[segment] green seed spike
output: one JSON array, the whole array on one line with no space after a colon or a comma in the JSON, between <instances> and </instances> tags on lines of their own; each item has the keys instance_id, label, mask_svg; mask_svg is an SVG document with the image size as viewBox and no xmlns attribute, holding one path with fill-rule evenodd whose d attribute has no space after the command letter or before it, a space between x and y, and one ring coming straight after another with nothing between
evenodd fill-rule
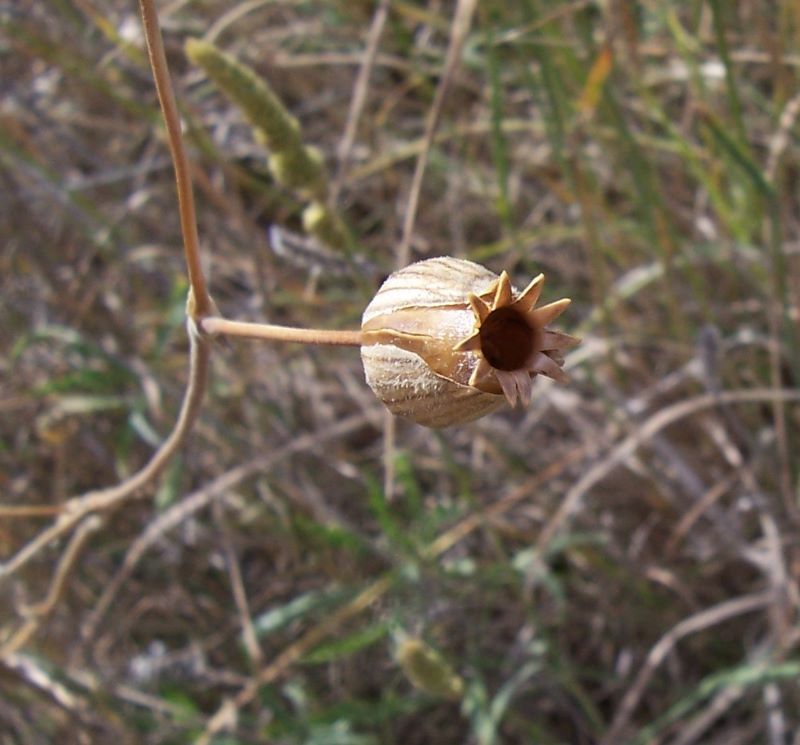
<instances>
[{"instance_id":1,"label":"green seed spike","mask_svg":"<svg viewBox=\"0 0 800 745\"><path fill-rule=\"evenodd\" d=\"M299 124L268 86L267 82L252 70L210 43L197 39L187 39L185 46L186 54L191 61L202 69L217 86L241 108L267 148L276 153L302 149Z\"/></svg>"},{"instance_id":2,"label":"green seed spike","mask_svg":"<svg viewBox=\"0 0 800 745\"><path fill-rule=\"evenodd\" d=\"M286 187L294 190L303 195L318 198L324 198L327 188L327 182L321 153L315 148L311 146L300 146L271 154L268 161L269 169L276 181Z\"/></svg>"},{"instance_id":3,"label":"green seed spike","mask_svg":"<svg viewBox=\"0 0 800 745\"><path fill-rule=\"evenodd\" d=\"M397 659L401 668L411 683L416 687L431 695L456 701L462 697L464 689L463 679L457 675L439 653L419 639L409 638L401 642L397 650Z\"/></svg>"}]
</instances>

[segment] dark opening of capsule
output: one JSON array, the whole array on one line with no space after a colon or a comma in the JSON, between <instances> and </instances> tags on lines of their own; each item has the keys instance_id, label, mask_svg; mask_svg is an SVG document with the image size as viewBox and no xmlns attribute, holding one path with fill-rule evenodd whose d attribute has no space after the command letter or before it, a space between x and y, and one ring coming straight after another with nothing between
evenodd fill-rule
<instances>
[{"instance_id":1,"label":"dark opening of capsule","mask_svg":"<svg viewBox=\"0 0 800 745\"><path fill-rule=\"evenodd\" d=\"M480 330L481 351L491 366L499 370L510 371L524 367L537 347L538 332L530 327L519 312L510 307L502 307L491 312L482 323Z\"/></svg>"}]
</instances>

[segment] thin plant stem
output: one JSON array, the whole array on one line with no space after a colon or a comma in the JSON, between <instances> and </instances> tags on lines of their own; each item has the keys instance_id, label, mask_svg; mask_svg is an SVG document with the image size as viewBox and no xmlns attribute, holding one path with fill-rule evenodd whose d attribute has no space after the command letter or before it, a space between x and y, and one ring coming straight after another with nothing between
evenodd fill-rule
<instances>
[{"instance_id":1,"label":"thin plant stem","mask_svg":"<svg viewBox=\"0 0 800 745\"><path fill-rule=\"evenodd\" d=\"M199 326L201 332L210 336L226 335L261 340L292 342L307 344L345 346L360 346L362 342L362 335L360 331L354 330L333 330L296 328L269 324L235 321L213 316L201 319Z\"/></svg>"},{"instance_id":2,"label":"thin plant stem","mask_svg":"<svg viewBox=\"0 0 800 745\"><path fill-rule=\"evenodd\" d=\"M345 178L357 132L359 120L366 102L370 76L376 59L380 40L389 12L391 0L381 0L373 16L366 47L353 91L352 101L349 110L344 133L337 150L339 160L336 177L331 186L329 199L331 204L336 204Z\"/></svg>"},{"instance_id":3,"label":"thin plant stem","mask_svg":"<svg viewBox=\"0 0 800 745\"><path fill-rule=\"evenodd\" d=\"M182 138L180 119L167 65L159 22L154 0L140 0L140 8L151 66L168 136L169 145L176 177L181 227L184 245L184 252L191 289L189 311L190 317L196 320L212 312L213 304L208 292L205 278L201 267L195 205L189 165Z\"/></svg>"},{"instance_id":4,"label":"thin plant stem","mask_svg":"<svg viewBox=\"0 0 800 745\"><path fill-rule=\"evenodd\" d=\"M0 565L0 582L24 566L52 541L68 533L90 513L107 510L135 494L159 475L183 443L197 418L207 385L210 351L210 344L198 334L196 320L214 309L200 264L196 219L189 166L182 140L179 117L167 67L156 9L153 0L140 0L140 8L149 57L168 134L170 150L176 174L179 208L187 267L191 288L187 310L189 315L190 359L188 381L178 418L170 434L145 465L139 471L115 486L89 492L71 499L59 516L49 527L39 533L6 562Z\"/></svg>"},{"instance_id":5,"label":"thin plant stem","mask_svg":"<svg viewBox=\"0 0 800 745\"><path fill-rule=\"evenodd\" d=\"M608 452L569 489L556 512L541 531L537 541L537 550L542 553L547 550L552 540L572 515L577 512L588 492L606 477L620 464L635 453L642 444L651 439L665 428L699 411L730 404L770 402L800 402L800 391L791 389L779 389L758 388L746 390L732 390L702 395L671 405L657 412Z\"/></svg>"},{"instance_id":6,"label":"thin plant stem","mask_svg":"<svg viewBox=\"0 0 800 745\"><path fill-rule=\"evenodd\" d=\"M398 268L408 265L410 259L412 238L423 180L429 156L445 99L470 27L473 16L478 0L459 0L451 26L452 30L443 70L426 123L422 149L418 157L410 188L400 243L396 252Z\"/></svg>"},{"instance_id":7,"label":"thin plant stem","mask_svg":"<svg viewBox=\"0 0 800 745\"><path fill-rule=\"evenodd\" d=\"M48 615L53 611L59 601L68 576L83 546L88 538L102 526L102 519L96 515L90 515L75 531L66 549L61 557L44 600L28 609L27 617L20 628L0 648L0 659L4 659L21 649L32 638Z\"/></svg>"}]
</instances>

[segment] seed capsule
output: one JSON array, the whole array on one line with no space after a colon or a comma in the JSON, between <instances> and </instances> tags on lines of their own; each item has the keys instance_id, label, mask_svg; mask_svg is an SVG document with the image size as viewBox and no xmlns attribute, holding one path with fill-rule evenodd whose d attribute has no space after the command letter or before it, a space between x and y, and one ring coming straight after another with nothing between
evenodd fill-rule
<instances>
[{"instance_id":1,"label":"seed capsule","mask_svg":"<svg viewBox=\"0 0 800 745\"><path fill-rule=\"evenodd\" d=\"M499 408L503 403L527 405L530 401L533 379L538 373L564 382L562 351L579 343L577 338L545 328L566 309L571 300L564 299L536 308L545 277L541 273L521 293L513 288L505 271L500 276L473 262L442 256L418 262L394 273L385 281L362 316L362 359L368 384L392 413L410 418L421 425L438 428L471 421Z\"/></svg>"}]
</instances>

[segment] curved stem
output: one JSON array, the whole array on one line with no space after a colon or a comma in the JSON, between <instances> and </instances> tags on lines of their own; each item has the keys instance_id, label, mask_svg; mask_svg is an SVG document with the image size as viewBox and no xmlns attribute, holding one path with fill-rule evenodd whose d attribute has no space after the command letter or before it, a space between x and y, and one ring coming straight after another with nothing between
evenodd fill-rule
<instances>
[{"instance_id":1,"label":"curved stem","mask_svg":"<svg viewBox=\"0 0 800 745\"><path fill-rule=\"evenodd\" d=\"M361 331L351 330L339 330L307 329L267 324L234 321L219 317L206 317L198 321L198 326L202 332L211 336L222 335L262 340L292 342L308 344L348 346L360 346L362 342L362 336Z\"/></svg>"},{"instance_id":2,"label":"curved stem","mask_svg":"<svg viewBox=\"0 0 800 745\"><path fill-rule=\"evenodd\" d=\"M27 644L38 630L45 619L55 608L61 596L68 576L87 539L102 525L102 519L96 515L90 515L76 530L59 561L44 600L28 609L28 616L22 624L4 644L0 650L0 659L5 659L14 654Z\"/></svg>"},{"instance_id":3,"label":"curved stem","mask_svg":"<svg viewBox=\"0 0 800 745\"><path fill-rule=\"evenodd\" d=\"M91 492L69 500L58 518L47 528L40 532L36 536L5 563L0 563L0 582L21 568L53 540L68 532L89 513L109 509L143 488L163 470L188 435L198 414L207 383L209 363L209 342L190 333L190 362L189 379L178 419L171 433L142 469L115 486Z\"/></svg>"},{"instance_id":4,"label":"curved stem","mask_svg":"<svg viewBox=\"0 0 800 745\"><path fill-rule=\"evenodd\" d=\"M189 308L190 316L195 320L213 311L213 306L201 266L194 200L188 160L183 144L180 121L166 60L161 32L154 0L140 0L140 8L148 51L158 96L167 130L170 150L176 177L181 227L184 244L184 252L193 301Z\"/></svg>"}]
</instances>

